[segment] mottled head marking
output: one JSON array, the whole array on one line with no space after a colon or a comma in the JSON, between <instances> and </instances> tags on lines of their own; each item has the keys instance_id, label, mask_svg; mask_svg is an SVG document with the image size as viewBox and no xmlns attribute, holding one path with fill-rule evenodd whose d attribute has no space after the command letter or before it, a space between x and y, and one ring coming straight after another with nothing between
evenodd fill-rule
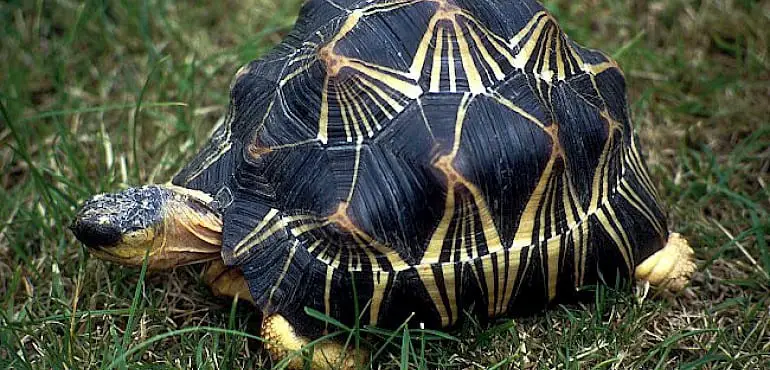
<instances>
[{"instance_id":1,"label":"mottled head marking","mask_svg":"<svg viewBox=\"0 0 770 370\"><path fill-rule=\"evenodd\" d=\"M116 193L96 195L86 202L76 216L76 220L71 227L77 238L89 247L109 247L119 243L123 235L133 232L146 229L162 221L162 206L172 194L168 190L156 186L144 186L136 188L132 188Z\"/></svg>"}]
</instances>

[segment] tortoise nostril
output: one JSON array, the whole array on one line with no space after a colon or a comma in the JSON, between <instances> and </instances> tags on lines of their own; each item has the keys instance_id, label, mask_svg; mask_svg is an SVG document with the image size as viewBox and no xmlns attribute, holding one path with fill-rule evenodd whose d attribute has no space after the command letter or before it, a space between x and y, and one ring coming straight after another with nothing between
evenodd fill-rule
<instances>
[{"instance_id":1,"label":"tortoise nostril","mask_svg":"<svg viewBox=\"0 0 770 370\"><path fill-rule=\"evenodd\" d=\"M70 228L77 239L90 248L102 247L115 245L120 241L122 234L121 230L117 225L106 223L101 223L93 221L81 220L75 220L70 227Z\"/></svg>"}]
</instances>

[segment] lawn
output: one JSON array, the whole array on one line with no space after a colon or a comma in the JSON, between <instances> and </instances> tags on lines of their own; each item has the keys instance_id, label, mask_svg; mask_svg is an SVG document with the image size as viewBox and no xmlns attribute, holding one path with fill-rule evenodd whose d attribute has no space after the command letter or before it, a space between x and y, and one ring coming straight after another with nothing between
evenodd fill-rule
<instances>
[{"instance_id":1,"label":"lawn","mask_svg":"<svg viewBox=\"0 0 770 370\"><path fill-rule=\"evenodd\" d=\"M250 307L215 298L202 283L199 269L189 267L148 275L91 258L67 229L77 205L91 194L149 182L164 182L205 141L208 131L225 112L230 80L239 66L263 54L291 28L301 1L272 0L179 2L158 0L132 1L39 1L0 2L0 368L31 369L138 368L256 368L273 366L256 339L258 318ZM481 325L470 319L446 340L399 330L390 344L374 340L377 368L420 368L699 369L753 369L770 367L770 93L770 1L741 0L674 0L670 1L562 0L545 2L573 40L613 55L625 71L634 122L645 148L651 171L670 215L670 228L687 235L696 251L699 268L689 289L677 296L646 296L639 290L599 289L595 302L556 307L544 313Z\"/></svg>"}]
</instances>

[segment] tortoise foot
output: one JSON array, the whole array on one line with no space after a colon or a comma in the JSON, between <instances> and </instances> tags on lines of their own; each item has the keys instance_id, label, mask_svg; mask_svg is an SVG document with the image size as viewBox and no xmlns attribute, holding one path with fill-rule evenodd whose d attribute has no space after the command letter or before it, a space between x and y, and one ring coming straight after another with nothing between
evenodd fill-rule
<instances>
[{"instance_id":1,"label":"tortoise foot","mask_svg":"<svg viewBox=\"0 0 770 370\"><path fill-rule=\"evenodd\" d=\"M235 298L248 301L254 304L254 302L245 279L239 268L226 266L221 259L217 259L210 262L203 272L203 280L210 288L214 295L222 297Z\"/></svg>"},{"instance_id":2,"label":"tortoise foot","mask_svg":"<svg viewBox=\"0 0 770 370\"><path fill-rule=\"evenodd\" d=\"M637 280L649 282L652 286L674 292L682 291L689 282L691 276L697 267L693 261L694 253L686 239L677 233L671 233L665 247L643 261L635 270L635 276Z\"/></svg>"},{"instance_id":3,"label":"tortoise foot","mask_svg":"<svg viewBox=\"0 0 770 370\"><path fill-rule=\"evenodd\" d=\"M265 318L262 324L262 337L267 341L265 346L274 361L281 361L287 359L289 369L303 369L306 358L313 369L350 369L363 368L364 362L369 356L368 351L361 349L347 348L341 344L330 340L317 343L312 346L312 360L308 357L310 353L309 339L299 336L289 322L282 315L274 314Z\"/></svg>"}]
</instances>

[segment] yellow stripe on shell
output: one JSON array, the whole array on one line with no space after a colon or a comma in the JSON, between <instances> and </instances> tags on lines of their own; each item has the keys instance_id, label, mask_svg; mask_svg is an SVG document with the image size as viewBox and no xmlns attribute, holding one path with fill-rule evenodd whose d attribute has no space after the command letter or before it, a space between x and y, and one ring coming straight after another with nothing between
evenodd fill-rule
<instances>
[{"instance_id":1,"label":"yellow stripe on shell","mask_svg":"<svg viewBox=\"0 0 770 370\"><path fill-rule=\"evenodd\" d=\"M453 23L455 35L458 43L460 57L463 68L469 87L470 92L477 94L486 91L486 88L482 82L480 74L471 54L469 46L462 30L456 21ZM452 69L453 62L450 66Z\"/></svg>"},{"instance_id":2,"label":"yellow stripe on shell","mask_svg":"<svg viewBox=\"0 0 770 370\"><path fill-rule=\"evenodd\" d=\"M395 280L398 272L378 271L372 273L373 289L370 305L369 325L377 325L379 319L379 315L386 289L387 289L390 275L393 274Z\"/></svg>"}]
</instances>

